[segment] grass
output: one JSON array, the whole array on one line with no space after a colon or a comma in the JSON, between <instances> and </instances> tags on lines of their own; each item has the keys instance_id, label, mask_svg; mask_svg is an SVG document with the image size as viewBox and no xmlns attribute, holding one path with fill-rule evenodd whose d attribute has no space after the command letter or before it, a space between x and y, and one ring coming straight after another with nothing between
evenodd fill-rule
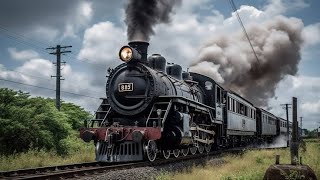
<instances>
[{"instance_id":1,"label":"grass","mask_svg":"<svg viewBox=\"0 0 320 180\"><path fill-rule=\"evenodd\" d=\"M264 174L267 169L270 165L275 163L275 156L280 154L280 164L290 164L290 151L288 147L287 149L273 150L252 150L248 151L241 155L237 155L227 154L222 156L224 163L218 166L207 165L204 167L193 167L191 171L180 172L174 173L165 173L159 176L157 179L165 180L166 179L189 180L195 180L199 179L204 180L213 180L217 179L226 180L258 180L263 179ZM310 166L315 172L317 177L320 178L320 140L306 140L307 151L303 152L301 150L299 155L302 157L302 163Z\"/></svg>"},{"instance_id":2,"label":"grass","mask_svg":"<svg viewBox=\"0 0 320 180\"><path fill-rule=\"evenodd\" d=\"M90 162L94 161L95 157L94 152L94 146L93 144L89 144L83 143L83 147L82 145L79 149L73 151L70 154L63 157L62 156L58 156L55 152L47 152L42 150L38 151L34 150L31 150L25 153L21 153L8 156L0 156L0 171L6 171L11 170L28 168L49 166L69 164L75 163L86 162Z\"/></svg>"}]
</instances>

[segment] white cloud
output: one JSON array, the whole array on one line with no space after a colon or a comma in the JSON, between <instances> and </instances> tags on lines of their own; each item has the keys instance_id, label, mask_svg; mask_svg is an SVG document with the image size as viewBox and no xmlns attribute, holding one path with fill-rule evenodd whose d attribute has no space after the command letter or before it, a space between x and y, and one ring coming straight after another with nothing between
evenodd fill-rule
<instances>
[{"instance_id":1,"label":"white cloud","mask_svg":"<svg viewBox=\"0 0 320 180\"><path fill-rule=\"evenodd\" d=\"M273 15L277 15L285 12L286 11L286 7L282 0L270 0L270 3L264 7L264 11L268 14Z\"/></svg>"},{"instance_id":2,"label":"white cloud","mask_svg":"<svg viewBox=\"0 0 320 180\"><path fill-rule=\"evenodd\" d=\"M320 98L318 101L314 102L309 102L303 103L301 108L304 112L309 113L320 115Z\"/></svg>"},{"instance_id":3,"label":"white cloud","mask_svg":"<svg viewBox=\"0 0 320 180\"><path fill-rule=\"evenodd\" d=\"M108 22L102 22L94 25L86 30L84 34L83 46L78 56L79 59L84 60L88 60L95 63L108 64L119 63L118 56L118 52L121 46L125 45L126 41L126 34L123 28L117 27L111 22L107 21Z\"/></svg>"},{"instance_id":4,"label":"white cloud","mask_svg":"<svg viewBox=\"0 0 320 180\"><path fill-rule=\"evenodd\" d=\"M51 75L55 75L55 67L49 60L43 59L31 59L27 61L22 65L16 68L12 72L11 70L7 70L4 66L0 64L0 78L8 80L13 82L1 81L0 87L7 87L12 88L18 90L22 90L26 92L30 92L32 96L41 96L55 98L55 92L51 90L45 89L30 86L22 85L27 84L35 86L48 88L51 89L55 89L55 78L51 78L50 79ZM68 102L72 102L77 104L91 111L96 110L100 102L98 98L104 96L104 88L101 86L95 86L92 84L94 81L94 76L91 76L85 73L72 70L70 65L63 66L62 75L65 79L64 81L61 81L61 99ZM76 94L84 95L85 96L80 96ZM23 84L17 84L22 82ZM71 93L64 93L69 92Z\"/></svg>"},{"instance_id":5,"label":"white cloud","mask_svg":"<svg viewBox=\"0 0 320 180\"><path fill-rule=\"evenodd\" d=\"M292 103L292 97L298 97L298 117L303 116L303 128L314 129L320 119L320 88L320 77L300 76L294 77L288 76L279 84L275 94L275 98L270 99L268 107L269 107L270 111L279 116L285 118L285 110L279 104ZM289 111L289 116L290 122L292 119L292 108Z\"/></svg>"},{"instance_id":6,"label":"white cloud","mask_svg":"<svg viewBox=\"0 0 320 180\"><path fill-rule=\"evenodd\" d=\"M8 48L8 51L11 57L12 58L16 60L19 60L24 61L30 59L39 57L39 54L36 52L32 50L25 50L19 51L15 48Z\"/></svg>"},{"instance_id":7,"label":"white cloud","mask_svg":"<svg viewBox=\"0 0 320 180\"><path fill-rule=\"evenodd\" d=\"M37 39L41 39L49 41L53 41L59 34L59 30L55 28L51 27L41 26L36 26L38 27L34 27L34 28L30 33L30 35L37 38Z\"/></svg>"},{"instance_id":8,"label":"white cloud","mask_svg":"<svg viewBox=\"0 0 320 180\"><path fill-rule=\"evenodd\" d=\"M316 23L306 26L303 30L303 36L304 40L305 48L315 45L319 44L320 42L320 23Z\"/></svg>"},{"instance_id":9,"label":"white cloud","mask_svg":"<svg viewBox=\"0 0 320 180\"><path fill-rule=\"evenodd\" d=\"M86 27L91 20L93 15L92 4L92 2L91 2L84 1L79 3L75 13L73 16L71 16L66 20L65 29L63 33L63 38L71 37L72 38L76 38L78 30L84 27Z\"/></svg>"}]
</instances>

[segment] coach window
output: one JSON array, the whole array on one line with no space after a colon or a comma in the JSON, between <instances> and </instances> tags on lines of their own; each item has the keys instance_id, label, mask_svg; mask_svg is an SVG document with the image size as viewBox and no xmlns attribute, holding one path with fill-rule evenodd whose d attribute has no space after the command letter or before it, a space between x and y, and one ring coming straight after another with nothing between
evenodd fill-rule
<instances>
[{"instance_id":1,"label":"coach window","mask_svg":"<svg viewBox=\"0 0 320 180\"><path fill-rule=\"evenodd\" d=\"M236 112L236 103L234 99L232 99L232 106L233 104L232 109L233 107L232 111L235 112Z\"/></svg>"},{"instance_id":2,"label":"coach window","mask_svg":"<svg viewBox=\"0 0 320 180\"><path fill-rule=\"evenodd\" d=\"M236 103L236 107L237 113L241 114L240 113L240 104L237 100Z\"/></svg>"},{"instance_id":3,"label":"coach window","mask_svg":"<svg viewBox=\"0 0 320 180\"><path fill-rule=\"evenodd\" d=\"M244 105L241 103L240 104L240 114L244 115L245 109Z\"/></svg>"},{"instance_id":4,"label":"coach window","mask_svg":"<svg viewBox=\"0 0 320 180\"><path fill-rule=\"evenodd\" d=\"M246 106L244 106L244 115L247 116L248 116L248 107Z\"/></svg>"}]
</instances>

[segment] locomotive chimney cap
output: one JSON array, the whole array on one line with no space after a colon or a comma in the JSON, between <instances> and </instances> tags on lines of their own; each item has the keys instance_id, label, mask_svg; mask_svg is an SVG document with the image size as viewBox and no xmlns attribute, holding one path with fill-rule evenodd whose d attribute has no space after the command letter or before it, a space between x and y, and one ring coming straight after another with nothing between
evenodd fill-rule
<instances>
[{"instance_id":1,"label":"locomotive chimney cap","mask_svg":"<svg viewBox=\"0 0 320 180\"><path fill-rule=\"evenodd\" d=\"M138 51L138 52L141 56L141 58L136 60L145 63L147 63L147 55L149 43L144 41L131 41L133 42L129 42L128 45Z\"/></svg>"}]
</instances>

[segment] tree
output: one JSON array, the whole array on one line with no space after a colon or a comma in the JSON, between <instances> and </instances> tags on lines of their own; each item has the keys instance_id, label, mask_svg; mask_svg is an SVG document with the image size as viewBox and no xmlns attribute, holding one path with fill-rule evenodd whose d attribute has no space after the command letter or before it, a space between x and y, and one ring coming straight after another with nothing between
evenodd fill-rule
<instances>
[{"instance_id":1,"label":"tree","mask_svg":"<svg viewBox=\"0 0 320 180\"><path fill-rule=\"evenodd\" d=\"M5 88L0 88L0 154L10 154L28 151L30 149L37 149L54 150L59 154L63 155L68 153L68 148L66 145L65 141L70 135L74 134L74 130L80 126L84 119L88 118L90 114L82 108L71 103L66 103L62 105L63 109L59 112L55 107L53 99L38 97L30 98L30 94L19 91L15 91Z\"/></svg>"}]
</instances>

